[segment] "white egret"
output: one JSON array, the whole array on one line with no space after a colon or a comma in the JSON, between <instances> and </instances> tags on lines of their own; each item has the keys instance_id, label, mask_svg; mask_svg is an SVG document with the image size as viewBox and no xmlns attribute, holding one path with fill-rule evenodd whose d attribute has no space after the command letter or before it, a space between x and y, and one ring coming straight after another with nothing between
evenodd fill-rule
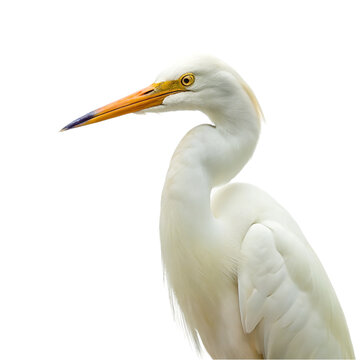
<instances>
[{"instance_id":1,"label":"white egret","mask_svg":"<svg viewBox=\"0 0 360 360\"><path fill-rule=\"evenodd\" d=\"M243 167L252 155L258 140L262 115L260 107L251 89L234 70L219 60L208 56L197 56L164 71L152 85L138 92L85 115L66 126L65 130L93 123L132 112L142 111L199 110L206 114L214 125L201 125L194 128L182 139L173 156L163 189L160 222L160 232L163 262L170 291L181 309L186 326L195 343L199 345L199 337L212 358L232 359L239 358L355 358L344 315L331 284L320 262L295 222L287 212L266 193L249 184L230 184L222 186L211 198L212 188L228 183Z\"/></svg>"}]
</instances>

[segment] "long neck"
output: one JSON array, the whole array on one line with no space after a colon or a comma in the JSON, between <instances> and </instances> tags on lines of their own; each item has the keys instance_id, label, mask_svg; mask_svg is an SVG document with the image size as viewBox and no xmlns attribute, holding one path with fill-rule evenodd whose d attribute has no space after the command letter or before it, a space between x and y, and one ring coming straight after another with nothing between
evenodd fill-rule
<instances>
[{"instance_id":1,"label":"long neck","mask_svg":"<svg viewBox=\"0 0 360 360\"><path fill-rule=\"evenodd\" d=\"M175 297L183 312L189 332L196 343L197 335L196 330L209 321L207 327L212 328L211 320L205 312L200 323L196 321L204 310L201 299L205 299L209 302L216 301L214 297L219 288L211 290L211 284L227 284L223 280L224 268L232 269L233 264L231 259L232 249L220 244L219 240L223 239L223 224L212 215L210 200L211 192L213 187L230 181L243 167L251 156L255 148L259 133L259 124L256 112L249 99L248 104L240 103L239 108L221 112L213 111L206 113L217 126L201 125L191 130L182 140L174 153L166 179L162 197L160 224L160 234L162 255L166 277L168 281L171 298ZM205 276L210 276L212 281L204 281Z\"/></svg>"},{"instance_id":2,"label":"long neck","mask_svg":"<svg viewBox=\"0 0 360 360\"><path fill-rule=\"evenodd\" d=\"M228 182L240 171L250 158L255 148L259 133L259 125L254 111L249 111L246 115L242 113L242 119L223 119L227 116L234 116L234 110L232 114L220 113L222 114L211 113L214 123L219 124L215 127L208 125L201 125L191 130L183 139L178 146L173 156L167 175L162 197L161 226L161 237L169 237L169 231L178 233L185 232L182 236L187 241L194 241L190 237L204 238L204 229L211 234L214 221L210 205L210 195L213 187Z\"/></svg>"}]
</instances>

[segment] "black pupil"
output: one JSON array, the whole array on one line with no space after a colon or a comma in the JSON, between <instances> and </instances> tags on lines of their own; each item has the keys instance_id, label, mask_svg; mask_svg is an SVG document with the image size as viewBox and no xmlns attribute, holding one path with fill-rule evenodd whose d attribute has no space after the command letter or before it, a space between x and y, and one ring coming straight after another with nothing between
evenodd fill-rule
<instances>
[{"instance_id":1,"label":"black pupil","mask_svg":"<svg viewBox=\"0 0 360 360\"><path fill-rule=\"evenodd\" d=\"M190 78L184 78L184 80L183 80L185 84L188 84L190 80L188 79Z\"/></svg>"}]
</instances>

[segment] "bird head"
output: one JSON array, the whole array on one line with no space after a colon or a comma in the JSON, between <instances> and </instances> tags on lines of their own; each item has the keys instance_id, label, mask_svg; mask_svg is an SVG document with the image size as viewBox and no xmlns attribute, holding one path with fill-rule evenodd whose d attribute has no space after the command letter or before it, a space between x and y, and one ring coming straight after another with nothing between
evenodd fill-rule
<instances>
[{"instance_id":1,"label":"bird head","mask_svg":"<svg viewBox=\"0 0 360 360\"><path fill-rule=\"evenodd\" d=\"M163 71L157 78L154 83L141 90L89 113L75 120L63 128L62 131L98 122L130 113L142 112L159 112L179 110L199 110L210 116L217 111L226 107L230 110L245 97L245 101L252 103L254 111L261 117L260 107L253 93L243 80L234 70L218 59L210 56L196 56L185 60Z\"/></svg>"}]
</instances>

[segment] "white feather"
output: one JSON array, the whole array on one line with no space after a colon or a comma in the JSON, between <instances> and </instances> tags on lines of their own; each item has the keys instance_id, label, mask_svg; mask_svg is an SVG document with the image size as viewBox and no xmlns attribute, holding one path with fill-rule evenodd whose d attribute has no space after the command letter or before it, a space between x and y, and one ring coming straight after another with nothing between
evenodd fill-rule
<instances>
[{"instance_id":1,"label":"white feather","mask_svg":"<svg viewBox=\"0 0 360 360\"><path fill-rule=\"evenodd\" d=\"M196 127L187 134L178 146L172 159L163 190L160 229L163 261L171 295L179 305L187 328L195 343L199 344L199 336L210 355L215 358L354 358L353 350L344 317L332 287L319 261L296 224L287 212L266 194L253 186L242 184L227 185L219 190L212 201L210 195L213 188L229 181L238 173L250 158L256 146L260 130L260 107L251 90L234 70L220 61L209 57L196 57L180 64L162 73L156 81L175 80L184 73L192 72L196 80L187 92L168 96L161 105L151 110L156 111L181 110L199 110L207 114L215 126L204 125Z\"/></svg>"}]
</instances>

